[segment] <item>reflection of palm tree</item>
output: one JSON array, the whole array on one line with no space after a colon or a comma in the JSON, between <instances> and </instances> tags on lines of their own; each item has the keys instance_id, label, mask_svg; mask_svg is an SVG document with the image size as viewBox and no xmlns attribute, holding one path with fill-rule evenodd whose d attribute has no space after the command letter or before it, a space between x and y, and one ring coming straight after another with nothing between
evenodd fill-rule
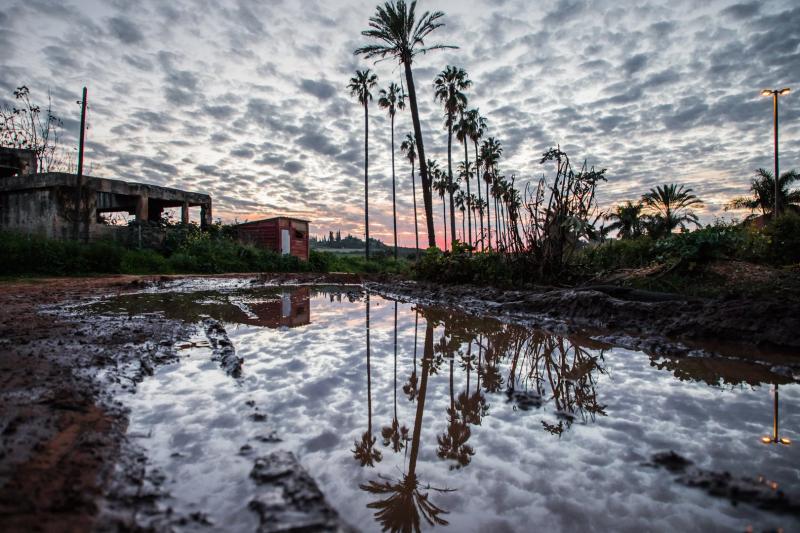
<instances>
[{"instance_id":1,"label":"reflection of palm tree","mask_svg":"<svg viewBox=\"0 0 800 533\"><path fill-rule=\"evenodd\" d=\"M459 468L469 464L474 453L474 449L467 443L471 435L469 427L459 416L454 396L453 384L454 368L454 355L451 350L449 354L450 360L450 377L449 381L450 403L450 407L446 410L447 414L448 423L446 431L437 438L438 444L437 454L439 458L446 459L455 460L456 464L451 466L451 468ZM444 336L442 340L442 345L448 345L444 341Z\"/></svg>"},{"instance_id":2,"label":"reflection of palm tree","mask_svg":"<svg viewBox=\"0 0 800 533\"><path fill-rule=\"evenodd\" d=\"M408 469L401 480L393 481L385 480L381 482L373 480L358 487L369 493L387 497L370 503L366 507L376 510L375 517L382 526L384 531L401 532L420 532L421 518L431 525L445 525L449 523L439 515L448 514L445 510L437 506L429 500L429 493L423 493L422 490L443 491L429 486L421 487L416 472L428 378L433 354L433 325L428 321L425 337L425 348L422 363L422 370Z\"/></svg>"},{"instance_id":3,"label":"reflection of palm tree","mask_svg":"<svg viewBox=\"0 0 800 533\"><path fill-rule=\"evenodd\" d=\"M374 448L376 438L372 435L371 382L370 347L370 305L369 294L367 291L366 296L366 343L368 394L368 430L362 435L361 440L354 443L355 447L352 451L355 460L359 462L361 466L368 466L373 467L376 462L380 462L382 458L380 450Z\"/></svg>"},{"instance_id":4,"label":"reflection of palm tree","mask_svg":"<svg viewBox=\"0 0 800 533\"><path fill-rule=\"evenodd\" d=\"M399 425L397 414L397 321L398 303L396 300L394 303L394 407L393 418L390 426L384 426L381 431L383 440L383 445L388 447L390 443L395 454L403 449L408 438L408 429L404 426Z\"/></svg>"},{"instance_id":5,"label":"reflection of palm tree","mask_svg":"<svg viewBox=\"0 0 800 533\"><path fill-rule=\"evenodd\" d=\"M415 309L415 332L414 343L413 366L412 374L409 379L403 387L404 393L408 396L409 400L413 402L417 395L417 384L418 380L417 373L417 341L418 323L419 313Z\"/></svg>"}]
</instances>

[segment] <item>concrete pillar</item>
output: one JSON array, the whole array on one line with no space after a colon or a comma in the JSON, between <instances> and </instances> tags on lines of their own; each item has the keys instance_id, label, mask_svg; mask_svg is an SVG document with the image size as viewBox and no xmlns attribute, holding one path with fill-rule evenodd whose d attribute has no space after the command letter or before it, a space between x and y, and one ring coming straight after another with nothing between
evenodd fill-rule
<instances>
[{"instance_id":1,"label":"concrete pillar","mask_svg":"<svg viewBox=\"0 0 800 533\"><path fill-rule=\"evenodd\" d=\"M210 201L208 204L201 205L201 228L205 229L213 224L212 213L212 206Z\"/></svg>"},{"instance_id":2,"label":"concrete pillar","mask_svg":"<svg viewBox=\"0 0 800 533\"><path fill-rule=\"evenodd\" d=\"M181 223L185 225L189 224L189 203L187 202L183 202L181 209Z\"/></svg>"},{"instance_id":3,"label":"concrete pillar","mask_svg":"<svg viewBox=\"0 0 800 533\"><path fill-rule=\"evenodd\" d=\"M149 199L147 195L143 194L137 197L136 209L135 213L137 222L142 223L148 220L149 216L148 209Z\"/></svg>"}]
</instances>

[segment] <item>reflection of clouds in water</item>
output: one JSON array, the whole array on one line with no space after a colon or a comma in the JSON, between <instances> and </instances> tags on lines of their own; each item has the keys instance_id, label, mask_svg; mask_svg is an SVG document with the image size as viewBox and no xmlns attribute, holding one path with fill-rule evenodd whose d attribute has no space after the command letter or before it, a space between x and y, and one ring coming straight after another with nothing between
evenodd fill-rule
<instances>
[{"instance_id":1,"label":"reflection of clouds in water","mask_svg":"<svg viewBox=\"0 0 800 533\"><path fill-rule=\"evenodd\" d=\"M748 522L765 527L792 523L786 518L770 516L745 505L737 507L677 484L670 473L642 466L655 451L673 449L706 469L731 471L735 475L765 475L797 490L795 465L800 461L796 446L780 450L762 446L757 439L771 427L771 400L767 387L713 388L704 384L677 381L671 373L652 368L647 355L622 349L606 350L601 364L607 373L593 376L599 405L604 405L607 416L579 417L559 437L543 431L541 421L556 422L555 404L547 391L543 407L517 411L503 392L485 395L488 411L479 425L470 425L469 445L476 450L470 464L456 471L437 457L437 438L447 429L450 400L449 361L446 357L437 374L429 376L416 473L422 484L459 489L455 492L430 494L432 502L446 510L451 531L552 529L559 530L682 529L743 529ZM250 326L228 327L230 338L245 361L239 385L212 366L205 371L183 363L156 378L170 381L134 424L147 428L166 420L180 428L171 431L171 442L188 456L180 472L185 481L195 475L218 481L247 476L247 460L227 458L215 468L185 465L214 461L213 454L235 450L255 435L276 431L284 442L263 449L282 447L295 451L331 501L348 521L366 530L377 529L372 510L365 505L376 498L357 489L380 475L399 480L408 466L407 448L397 454L381 444L380 429L393 421L394 369L394 304L371 296L371 360L373 433L384 459L372 469L361 469L350 451L367 427L364 301L331 302L325 294L312 297L311 324L299 328L275 330ZM398 318L398 423L413 428L417 406L401 390L413 368L414 313L408 304L400 304ZM800 421L797 410L785 407L800 404L800 386L782 386L782 427L791 434ZM266 424L244 422L246 400L252 400L268 417ZM452 386L457 397L468 381L457 354ZM417 373L421 373L425 319L419 318ZM507 385L508 360L499 365ZM475 389L477 371L473 369L469 388ZM437 327L435 343L447 328ZM246 491L246 483L231 492Z\"/></svg>"}]
</instances>

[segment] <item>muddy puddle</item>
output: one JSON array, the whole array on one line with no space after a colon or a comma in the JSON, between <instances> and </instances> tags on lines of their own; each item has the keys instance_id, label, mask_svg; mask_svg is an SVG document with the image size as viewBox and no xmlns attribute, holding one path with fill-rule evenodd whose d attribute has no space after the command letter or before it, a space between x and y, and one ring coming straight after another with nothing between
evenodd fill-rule
<instances>
[{"instance_id":1,"label":"muddy puddle","mask_svg":"<svg viewBox=\"0 0 800 533\"><path fill-rule=\"evenodd\" d=\"M360 288L263 288L137 293L95 303L90 311L99 314L157 314L196 323L196 335L179 343L179 362L160 366L122 401L130 408L129 436L147 451L149 469L164 491L158 505L188 519L177 525L178 530L255 531L261 518L253 506L254 494L265 494L252 473L260 458L282 451L291 451L344 521L361 531L400 530L484 531L693 530L797 529L800 488L800 387L795 370L749 360L701 357L664 358L577 336L565 337L434 308L422 308L363 293Z\"/></svg>"}]
</instances>

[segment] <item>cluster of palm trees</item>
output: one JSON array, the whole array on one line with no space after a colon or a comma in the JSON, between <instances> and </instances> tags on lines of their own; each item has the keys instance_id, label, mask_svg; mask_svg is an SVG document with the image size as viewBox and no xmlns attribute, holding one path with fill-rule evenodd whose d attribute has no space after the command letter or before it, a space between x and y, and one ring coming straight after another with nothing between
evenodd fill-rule
<instances>
[{"instance_id":1,"label":"cluster of palm trees","mask_svg":"<svg viewBox=\"0 0 800 533\"><path fill-rule=\"evenodd\" d=\"M676 184L665 184L651 189L636 202L628 201L616 207L614 211L605 215L605 219L613 221L610 225L604 227L604 232L617 231L617 236L622 239L636 238L645 235L649 235L655 238L663 237L672 233L676 228L686 229L688 223L700 227L697 215L690 210L692 206L702 206L702 201L692 193L692 189Z\"/></svg>"},{"instance_id":2,"label":"cluster of palm trees","mask_svg":"<svg viewBox=\"0 0 800 533\"><path fill-rule=\"evenodd\" d=\"M444 125L447 131L447 169L441 168L436 160L426 158L420 122L412 66L414 58L430 51L456 47L443 44L427 45L426 41L432 32L444 25L442 11L426 12L417 17L416 1L394 0L378 6L363 35L378 42L357 48L354 53L368 59L396 59L404 68L406 92L394 82L380 91L379 106L387 111L391 121L393 212L395 252L397 257L396 187L394 147L394 130L396 112L405 109L407 99L414 129L405 136L400 148L411 165L412 191L414 198L415 242L419 249L419 226L417 218L415 168L418 164L423 199L429 248L437 245L433 209L433 191L437 192L443 204L443 220L444 248L448 249L448 204L449 208L449 241L451 250L457 241L486 249L509 249L515 232L510 230L519 218L522 201L520 193L513 187L513 178L509 181L499 173L498 166L502 151L502 144L493 137L486 138L487 122L477 108L469 109L466 91L473 85L464 69L448 65L433 81L434 99L444 108ZM368 69L356 71L348 86L352 94L364 108L365 124L365 232L369 237L368 194L368 109L378 77ZM454 175L453 136L464 148L464 160L459 162ZM457 210L461 216L460 234L457 230ZM469 146L474 147L474 160L470 161ZM471 187L474 178L476 187ZM481 179L485 187L482 192Z\"/></svg>"},{"instance_id":3,"label":"cluster of palm trees","mask_svg":"<svg viewBox=\"0 0 800 533\"><path fill-rule=\"evenodd\" d=\"M777 205L780 213L788 208L795 209L800 208L800 190L790 188L793 184L800 181L800 173L794 170L788 171L781 174L776 187L775 180L773 173L760 167L751 181L750 196L734 198L726 207L726 209L747 209L753 212L760 210L762 215L771 215L776 206L775 195L776 189L778 193L778 200Z\"/></svg>"}]
</instances>

